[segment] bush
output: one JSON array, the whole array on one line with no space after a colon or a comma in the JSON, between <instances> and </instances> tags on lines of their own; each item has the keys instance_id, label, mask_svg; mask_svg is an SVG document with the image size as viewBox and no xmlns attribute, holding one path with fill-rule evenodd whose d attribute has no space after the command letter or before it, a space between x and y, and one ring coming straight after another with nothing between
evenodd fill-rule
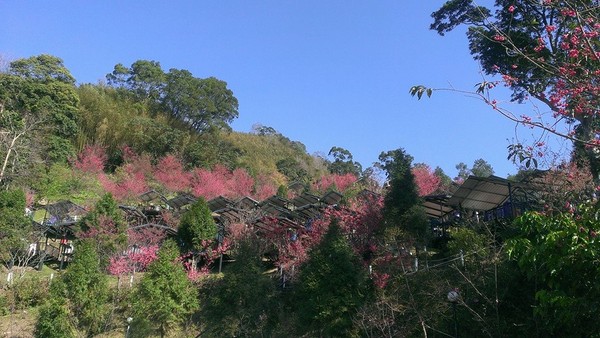
<instances>
[{"instance_id":1,"label":"bush","mask_svg":"<svg viewBox=\"0 0 600 338\"><path fill-rule=\"evenodd\" d=\"M10 290L11 290L10 294L13 298L15 309L19 309L19 310L37 306L43 303L48 296L49 288L49 284L48 280L43 279L39 276L31 275L33 276L28 276L17 281L11 286Z\"/></svg>"}]
</instances>

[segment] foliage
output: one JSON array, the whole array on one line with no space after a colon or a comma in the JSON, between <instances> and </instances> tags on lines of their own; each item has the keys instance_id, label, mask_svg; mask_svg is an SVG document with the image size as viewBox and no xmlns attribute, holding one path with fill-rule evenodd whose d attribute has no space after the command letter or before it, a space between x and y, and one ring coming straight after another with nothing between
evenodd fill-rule
<instances>
[{"instance_id":1,"label":"foliage","mask_svg":"<svg viewBox=\"0 0 600 338\"><path fill-rule=\"evenodd\" d=\"M138 330L138 326L145 324L151 326L163 336L174 326L180 323L198 308L197 292L189 281L181 264L177 259L178 251L176 244L172 241L166 241L158 253L158 259L150 264L146 273L140 282L132 296L133 316L134 320L132 331Z\"/></svg>"},{"instance_id":2,"label":"foliage","mask_svg":"<svg viewBox=\"0 0 600 338\"><path fill-rule=\"evenodd\" d=\"M347 150L343 148L334 146L329 151L328 155L335 159L329 164L328 168L331 173L340 175L351 174L355 176L359 176L362 172L362 166L360 163L353 161L353 157L351 153Z\"/></svg>"},{"instance_id":3,"label":"foliage","mask_svg":"<svg viewBox=\"0 0 600 338\"><path fill-rule=\"evenodd\" d=\"M74 150L72 143L78 132L77 124L78 118L78 98L73 84L74 80L59 58L47 55L16 60L10 63L7 73L0 73L0 145L3 156L0 171L0 182L6 179L9 173L11 181L20 176L28 175L28 170L37 163L65 162Z\"/></svg>"},{"instance_id":4,"label":"foliage","mask_svg":"<svg viewBox=\"0 0 600 338\"><path fill-rule=\"evenodd\" d=\"M450 193L453 182L451 178L439 167L434 168L434 175L439 178L440 183L438 189L440 194L441 193L446 194Z\"/></svg>"},{"instance_id":5,"label":"foliage","mask_svg":"<svg viewBox=\"0 0 600 338\"><path fill-rule=\"evenodd\" d=\"M169 191L174 192L185 191L190 184L191 175L184 170L184 165L178 158L173 155L167 155L159 160L156 166L154 176L158 182L159 182Z\"/></svg>"},{"instance_id":6,"label":"foliage","mask_svg":"<svg viewBox=\"0 0 600 338\"><path fill-rule=\"evenodd\" d=\"M267 335L269 337L279 305L274 281L271 276L265 273L265 267L262 261L263 256L258 242L260 238L250 235L241 239L233 256L234 262L226 267L223 278L214 279L212 283L204 287L202 292L204 296L202 311L202 317L206 322L206 334L211 337L230 336L241 336L245 337Z\"/></svg>"},{"instance_id":7,"label":"foliage","mask_svg":"<svg viewBox=\"0 0 600 338\"><path fill-rule=\"evenodd\" d=\"M179 242L183 245L183 250L187 250L199 252L207 247L207 242L210 243L216 239L217 231L217 226L212 216L212 213L204 199L201 196L181 217L178 233Z\"/></svg>"},{"instance_id":8,"label":"foliage","mask_svg":"<svg viewBox=\"0 0 600 338\"><path fill-rule=\"evenodd\" d=\"M494 171L492 167L488 162L483 159L476 159L470 169L465 163L461 162L455 166L458 171L458 174L454 181L461 183L465 181L469 176L484 177L488 177L494 174Z\"/></svg>"},{"instance_id":9,"label":"foliage","mask_svg":"<svg viewBox=\"0 0 600 338\"><path fill-rule=\"evenodd\" d=\"M324 175L328 172L326 162L321 158L307 154L304 146L296 141L292 141L275 131L274 133L261 134L233 132L222 136L240 152L235 166L244 168L255 177L261 176L270 178L276 190L279 185L291 183L297 180L303 183L308 183L315 179Z\"/></svg>"},{"instance_id":10,"label":"foliage","mask_svg":"<svg viewBox=\"0 0 600 338\"><path fill-rule=\"evenodd\" d=\"M105 167L107 163L107 156L104 148L96 145L87 145L78 155L76 160L74 161L73 166L84 173L91 174L98 174L103 172Z\"/></svg>"},{"instance_id":11,"label":"foliage","mask_svg":"<svg viewBox=\"0 0 600 338\"><path fill-rule=\"evenodd\" d=\"M194 77L188 70L171 69L166 74L162 69L158 61L137 60L129 69L121 64L116 65L112 73L107 75L109 84L132 93L134 97L143 102L150 102L154 110L163 109L173 118L199 132L204 132L213 129L227 129L230 122L238 116L238 102L225 82L212 77L204 79Z\"/></svg>"},{"instance_id":12,"label":"foliage","mask_svg":"<svg viewBox=\"0 0 600 338\"><path fill-rule=\"evenodd\" d=\"M597 267L598 245L597 234L600 230L598 226L598 205L583 204L579 206L577 213L569 212L558 213L551 217L543 214L534 212L528 213L519 218L516 224L523 234L508 242L508 252L511 258L517 261L519 267L526 276L538 285L535 291L536 305L534 310L541 323L554 336L584 336L599 330L598 323L594 319L597 312L599 291L598 287L599 271Z\"/></svg>"},{"instance_id":13,"label":"foliage","mask_svg":"<svg viewBox=\"0 0 600 338\"><path fill-rule=\"evenodd\" d=\"M355 183L357 182L357 176L351 173L348 173L343 175L335 174L325 175L319 178L312 186L313 191L321 193L325 193L329 190L333 190L339 192L344 192Z\"/></svg>"},{"instance_id":14,"label":"foliage","mask_svg":"<svg viewBox=\"0 0 600 338\"><path fill-rule=\"evenodd\" d=\"M424 164L415 164L411 170L412 173L415 179L415 182L418 188L419 196L426 196L431 194L438 190L440 186L440 178L431 169L428 165Z\"/></svg>"},{"instance_id":15,"label":"foliage","mask_svg":"<svg viewBox=\"0 0 600 338\"><path fill-rule=\"evenodd\" d=\"M496 11L493 15L491 10L472 1L450 0L432 15L434 21L430 27L442 35L461 25L468 26L467 36L471 53L480 64L484 74L501 77L499 81L485 81L477 85L476 94L493 109L511 120L527 126L540 128L545 132L575 141L575 157L587 159L596 178L600 169L600 163L596 153L598 124L597 118L599 97L598 78L600 66L599 44L600 28L596 1L588 0L547 1L503 0L495 2ZM499 106L497 100L490 98L490 90L502 83L512 90L512 99L521 102L534 98L548 107L553 112L551 121L544 121L539 113L538 117L524 115L518 116ZM519 143L511 146L509 158L518 159L528 167L538 164L536 158L544 155L538 149L545 143L536 141L533 145L526 147Z\"/></svg>"},{"instance_id":16,"label":"foliage","mask_svg":"<svg viewBox=\"0 0 600 338\"><path fill-rule=\"evenodd\" d=\"M585 166L579 166L574 163L562 163L561 165L543 172L534 172L530 174L527 180L536 190L539 196L539 201L543 210L548 213L555 211L572 211L574 207L580 204L593 199L597 190L591 173L589 167Z\"/></svg>"},{"instance_id":17,"label":"foliage","mask_svg":"<svg viewBox=\"0 0 600 338\"><path fill-rule=\"evenodd\" d=\"M370 287L370 283L366 273L358 258L352 250L337 224L332 224L318 246L311 250L308 261L302 266L298 281L294 290L294 301L293 306L298 317L298 326L300 331L315 335L330 337L337 337L354 336L356 332L351 319L368 298Z\"/></svg>"},{"instance_id":18,"label":"foliage","mask_svg":"<svg viewBox=\"0 0 600 338\"><path fill-rule=\"evenodd\" d=\"M32 227L31 220L25 216L26 201L24 192L21 190L2 190L0 193L0 259L6 264L11 265L15 255L26 250L28 244L27 239L32 231Z\"/></svg>"},{"instance_id":19,"label":"foliage","mask_svg":"<svg viewBox=\"0 0 600 338\"><path fill-rule=\"evenodd\" d=\"M54 164L46 168L38 167L39 171L32 173L32 177L28 181L39 196L40 199L45 199L50 201L54 201L67 199L79 204L85 204L92 203L100 197L103 192L99 184L94 178L72 170L67 164Z\"/></svg>"},{"instance_id":20,"label":"foliage","mask_svg":"<svg viewBox=\"0 0 600 338\"><path fill-rule=\"evenodd\" d=\"M10 287L11 295L13 298L12 300L16 309L23 310L43 304L49 293L49 284L47 280L37 275L30 275L25 278L21 278L15 281Z\"/></svg>"},{"instance_id":21,"label":"foliage","mask_svg":"<svg viewBox=\"0 0 600 338\"><path fill-rule=\"evenodd\" d=\"M488 177L494 174L494 171L491 165L484 160L482 159L478 159L476 160L475 160L472 167L470 171L471 171L472 175L478 177Z\"/></svg>"},{"instance_id":22,"label":"foliage","mask_svg":"<svg viewBox=\"0 0 600 338\"><path fill-rule=\"evenodd\" d=\"M397 149L395 150L381 153L379 157L380 162L379 166L386 171L389 187L385 195L383 211L386 235L386 241L393 243L397 246L397 241L408 234L414 238L418 239L423 243L425 239L425 235L428 231L428 223L424 212L420 207L420 199L418 193L418 188L415 182L415 178L411 170L412 156L406 154L403 149Z\"/></svg>"},{"instance_id":23,"label":"foliage","mask_svg":"<svg viewBox=\"0 0 600 338\"><path fill-rule=\"evenodd\" d=\"M40 309L38 317L35 326L34 337L39 338L73 338L77 337L77 332L72 322L72 315L68 305L68 301L64 295L65 290L65 286L59 279L52 284L50 294L44 305Z\"/></svg>"},{"instance_id":24,"label":"foliage","mask_svg":"<svg viewBox=\"0 0 600 338\"><path fill-rule=\"evenodd\" d=\"M60 142L70 140L77 134L78 108L79 100L75 91L74 80L70 73L64 66L61 59L48 55L41 55L25 59L21 59L11 62L7 76L12 86L5 87L7 96L11 103L9 107L24 114L30 112L37 116L38 118L47 122L40 131L50 131L50 147L45 149L48 154L57 153L59 143L64 147L71 144ZM54 160L66 160L68 157L54 158Z\"/></svg>"},{"instance_id":25,"label":"foliage","mask_svg":"<svg viewBox=\"0 0 600 338\"><path fill-rule=\"evenodd\" d=\"M65 290L73 316L77 319L77 326L91 336L99 333L105 330L107 318L109 311L108 305L109 293L108 285L106 276L101 269L99 263L99 258L94 245L93 241L89 240L80 240L75 247L73 261L69 266L62 278L64 282Z\"/></svg>"},{"instance_id":26,"label":"foliage","mask_svg":"<svg viewBox=\"0 0 600 338\"><path fill-rule=\"evenodd\" d=\"M290 182L297 182L305 184L311 179L307 171L301 166L299 161L292 158L285 158L276 162L277 171L284 175L288 180Z\"/></svg>"},{"instance_id":27,"label":"foliage","mask_svg":"<svg viewBox=\"0 0 600 338\"><path fill-rule=\"evenodd\" d=\"M77 235L81 238L92 239L103 265L104 267L108 262L108 258L114 254L121 251L127 243L126 224L117 204L111 194L105 194L96 204L93 210L88 213L82 220L79 225L80 230Z\"/></svg>"}]
</instances>

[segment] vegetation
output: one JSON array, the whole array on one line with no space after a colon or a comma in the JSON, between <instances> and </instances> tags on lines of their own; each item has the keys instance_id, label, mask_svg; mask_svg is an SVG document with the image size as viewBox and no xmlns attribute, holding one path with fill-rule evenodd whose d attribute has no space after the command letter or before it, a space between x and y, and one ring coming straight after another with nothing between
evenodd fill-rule
<instances>
[{"instance_id":1,"label":"vegetation","mask_svg":"<svg viewBox=\"0 0 600 338\"><path fill-rule=\"evenodd\" d=\"M482 180L495 172L483 158L469 166L460 162L454 181L440 169L416 162L403 148L382 152L377 167L363 169L348 150L334 145L326 157L307 154L304 144L291 140L270 127L256 125L251 133L232 132L228 124L238 116L238 101L224 81L213 78L201 79L182 69L163 70L157 61L138 60L129 67L118 64L107 77L107 84L78 84L57 56L41 55L13 61L0 78L0 253L6 282L0 293L0 312L13 328L16 314L26 312L36 318L31 330L9 334L42 337L109 337L127 335L131 337L229 336L416 337L442 336L489 337L526 336L597 337L600 329L594 319L598 309L598 187L597 126L599 25L594 1L497 1L495 13L470 1L451 0L433 14L433 29L444 35L462 23L467 25L471 51L487 75L504 77L477 85L476 94L495 110L515 119L490 97L491 89L503 82L513 90L513 100L536 98L575 128L566 134L522 117L514 120L574 140L572 158L545 171L533 170L539 159L538 146L512 145L508 156L527 168L512 178L515 189L528 188L528 200L510 199L490 210L469 210L460 205L446 205L448 196L473 176ZM40 211L63 199L83 204L85 216L57 214L40 216ZM436 217L426 214L423 203L433 200L453 209ZM419 98L433 94L433 89L415 85L410 92ZM384 183L372 179L376 168L386 174ZM233 208L215 210L219 201ZM447 299L450 290L458 293L458 299ZM127 274L131 280L127 287L120 279ZM39 253L55 251L51 260Z\"/></svg>"}]
</instances>

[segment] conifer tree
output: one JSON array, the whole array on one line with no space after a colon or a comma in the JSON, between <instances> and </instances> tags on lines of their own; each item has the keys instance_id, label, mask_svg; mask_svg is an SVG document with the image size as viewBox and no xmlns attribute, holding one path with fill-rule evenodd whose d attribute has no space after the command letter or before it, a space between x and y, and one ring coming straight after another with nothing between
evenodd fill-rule
<instances>
[{"instance_id":1,"label":"conifer tree","mask_svg":"<svg viewBox=\"0 0 600 338\"><path fill-rule=\"evenodd\" d=\"M77 243L75 248L73 261L69 266L63 277L67 297L69 298L72 313L77 320L77 326L84 331L90 336L102 332L105 327L109 310L108 306L109 293L108 282L106 276L101 270L99 263L99 259L93 241L89 240L82 240Z\"/></svg>"},{"instance_id":2,"label":"conifer tree","mask_svg":"<svg viewBox=\"0 0 600 338\"><path fill-rule=\"evenodd\" d=\"M215 282L213 286L205 289L206 301L203 305L203 317L207 323L207 335L244 337L265 335L269 337L268 333L271 327L274 311L277 307L275 300L275 285L271 277L265 273L265 269L261 260L262 256L258 244L258 238L248 237L241 240L234 256L234 261L225 271L223 278Z\"/></svg>"},{"instance_id":3,"label":"conifer tree","mask_svg":"<svg viewBox=\"0 0 600 338\"><path fill-rule=\"evenodd\" d=\"M138 336L143 327L150 327L163 337L172 327L181 323L186 317L199 308L197 291L188 279L182 264L178 260L178 248L173 241L167 240L159 251L157 260L150 264L146 273L137 288L132 297L134 316L132 331Z\"/></svg>"},{"instance_id":4,"label":"conifer tree","mask_svg":"<svg viewBox=\"0 0 600 338\"><path fill-rule=\"evenodd\" d=\"M178 231L178 237L184 248L186 250L198 251L204 248L203 242L215 240L217 233L217 227L212 215L212 213L204 199L201 196L182 217Z\"/></svg>"},{"instance_id":5,"label":"conifer tree","mask_svg":"<svg viewBox=\"0 0 600 338\"><path fill-rule=\"evenodd\" d=\"M367 299L371 289L371 285L366 272L361 265L360 260L353 251L335 219L320 244L310 252L308 261L301 268L299 279L295 287L293 307L297 313L299 333L306 333L311 336L332 337L348 337L354 334L352 317Z\"/></svg>"},{"instance_id":6,"label":"conifer tree","mask_svg":"<svg viewBox=\"0 0 600 338\"><path fill-rule=\"evenodd\" d=\"M68 301L65 295L65 284L59 279L51 285L49 296L44 305L40 308L38 317L35 325L34 338L73 338L77 337L75 328L72 322L71 312L68 305Z\"/></svg>"}]
</instances>

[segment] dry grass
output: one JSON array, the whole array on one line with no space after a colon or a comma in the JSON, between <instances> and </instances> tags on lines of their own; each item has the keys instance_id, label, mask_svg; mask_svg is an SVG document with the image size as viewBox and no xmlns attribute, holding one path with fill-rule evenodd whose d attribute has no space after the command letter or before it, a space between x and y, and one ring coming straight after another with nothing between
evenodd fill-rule
<instances>
[{"instance_id":1,"label":"dry grass","mask_svg":"<svg viewBox=\"0 0 600 338\"><path fill-rule=\"evenodd\" d=\"M0 337L13 338L28 338L33 337L33 333L37 316L37 308L20 311L0 317Z\"/></svg>"}]
</instances>

